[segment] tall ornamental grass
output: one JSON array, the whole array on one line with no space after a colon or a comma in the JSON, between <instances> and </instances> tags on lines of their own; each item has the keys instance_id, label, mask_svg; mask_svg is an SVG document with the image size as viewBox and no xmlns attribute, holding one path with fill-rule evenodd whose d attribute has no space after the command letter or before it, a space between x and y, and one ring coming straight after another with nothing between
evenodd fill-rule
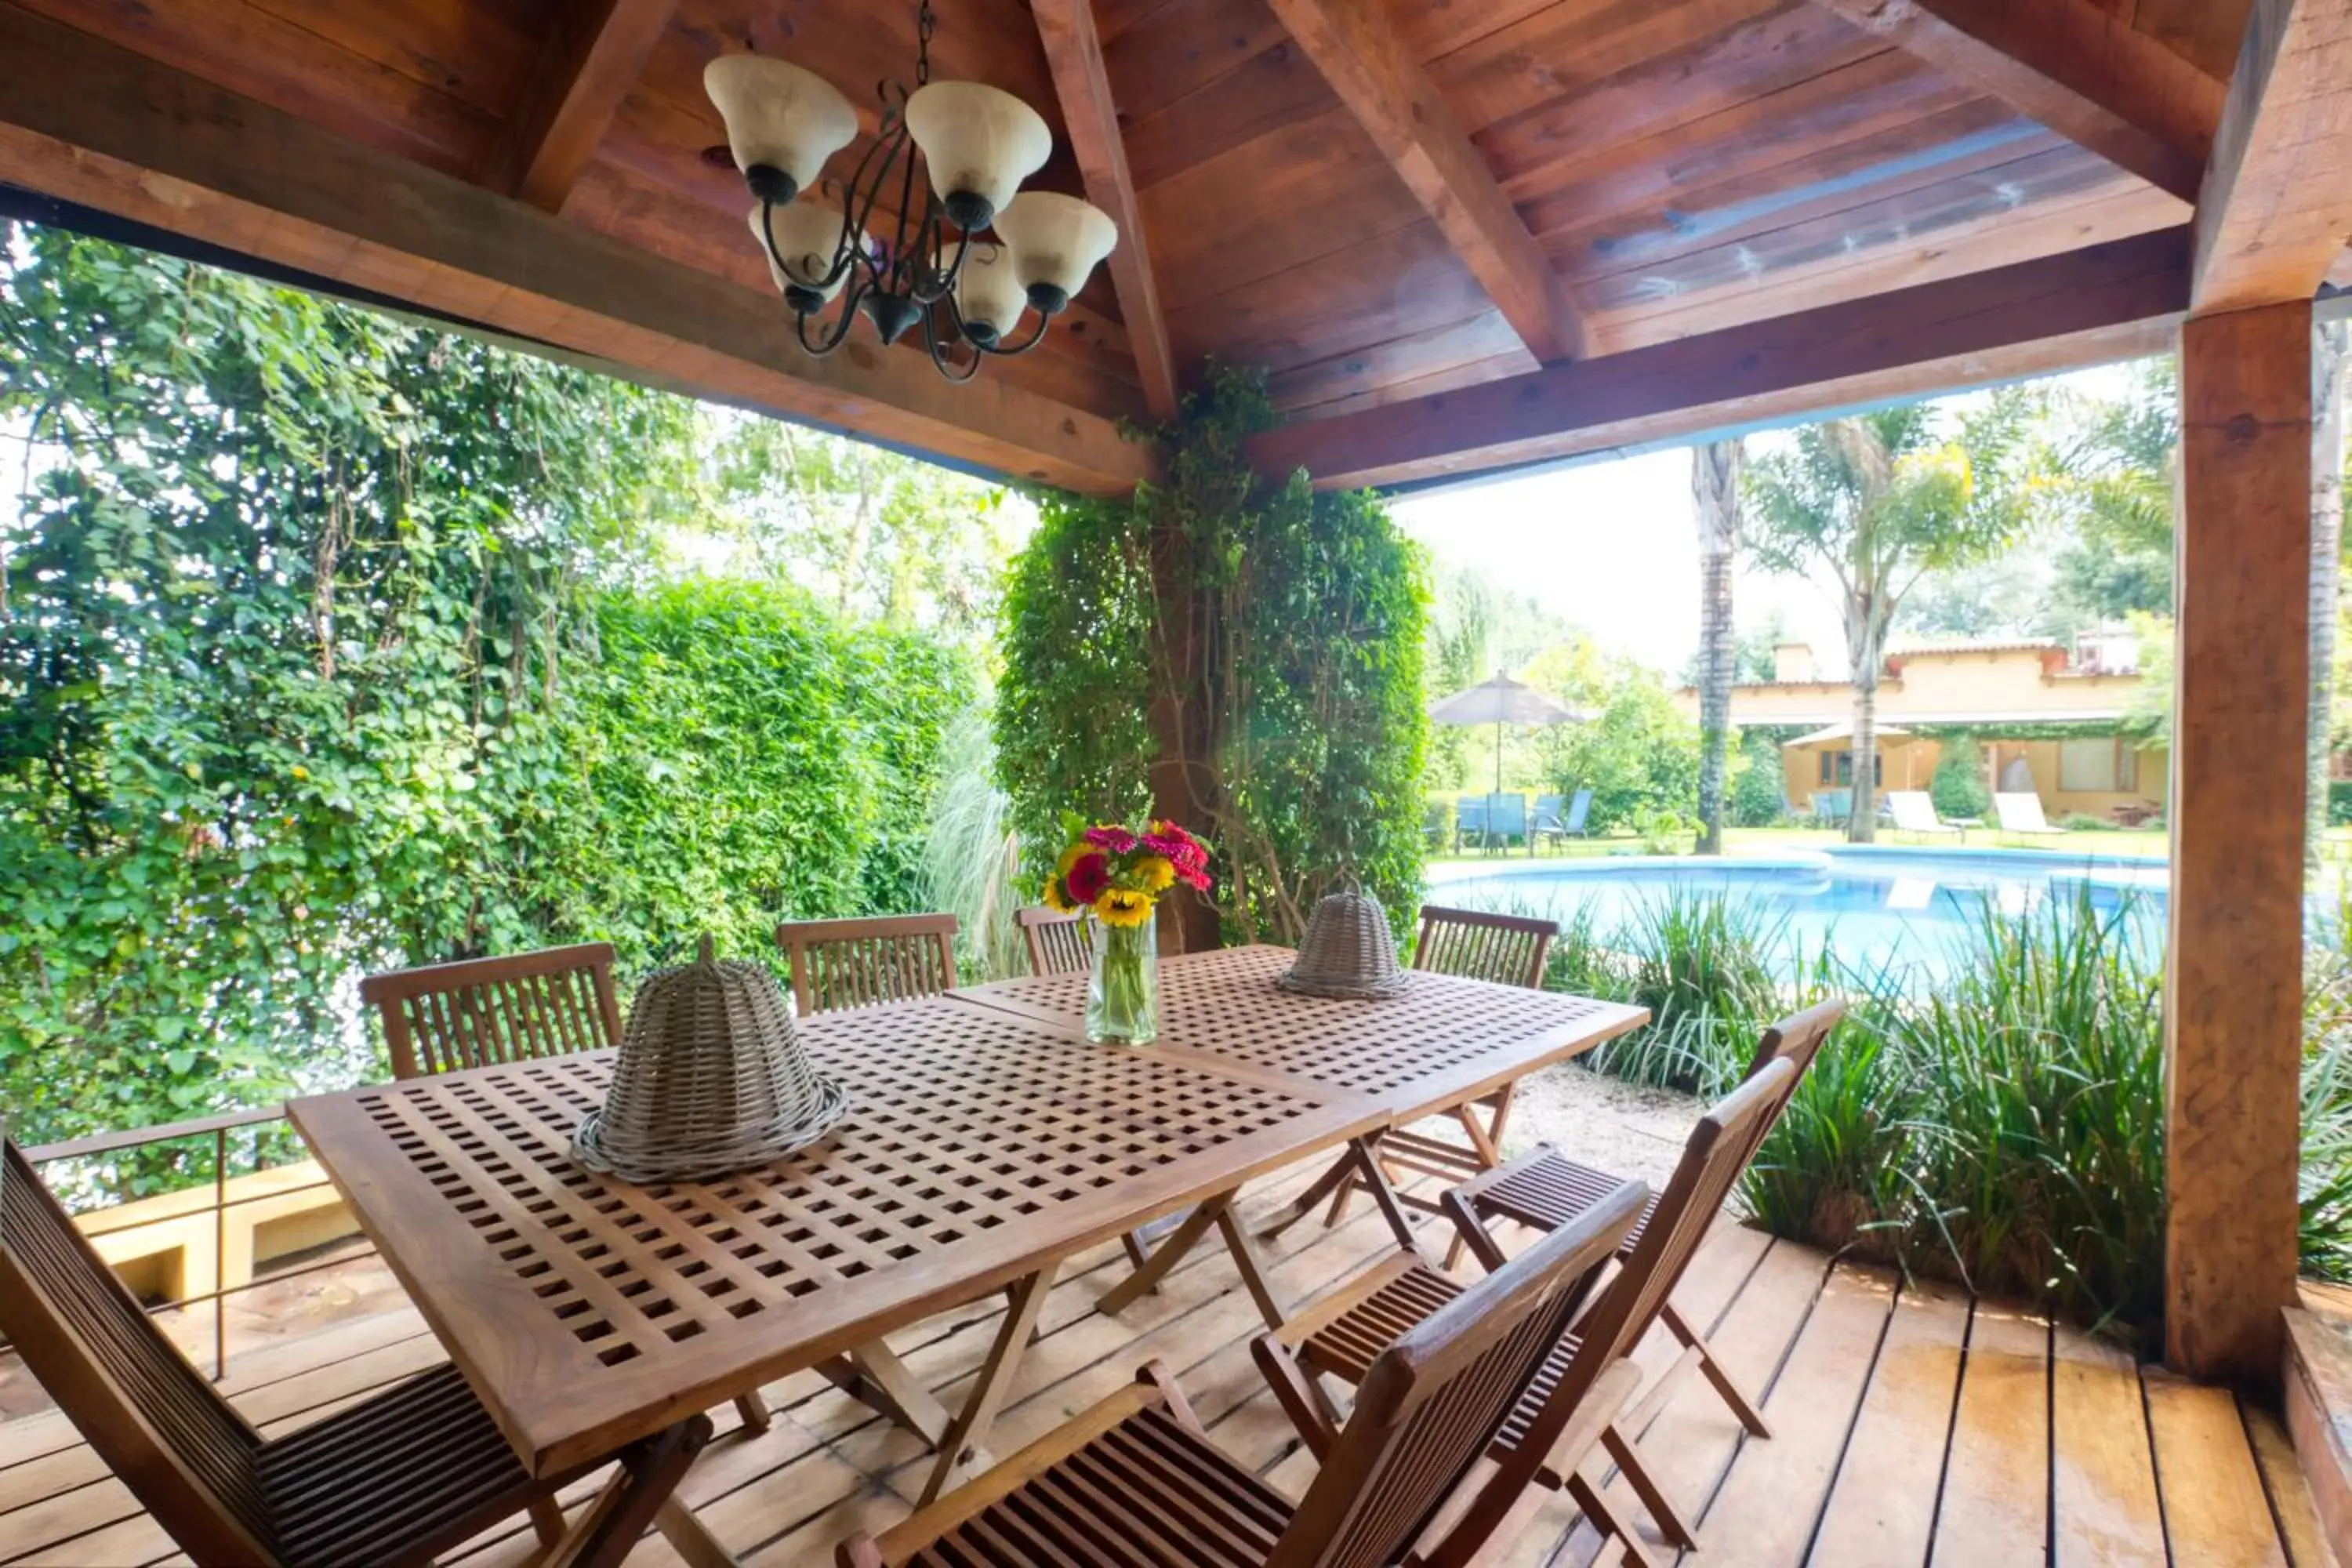
<instances>
[{"instance_id":1,"label":"tall ornamental grass","mask_svg":"<svg viewBox=\"0 0 2352 1568\"><path fill-rule=\"evenodd\" d=\"M1583 910L1566 921L1547 968L1548 985L1649 1005L1655 1022L1582 1058L1594 1070L1712 1097L1736 1080L1766 1025L1829 994L1843 994L1849 1009L1747 1174L1741 1190L1753 1220L1774 1234L2037 1305L2152 1344L2160 1328L2164 1212L2161 960L2134 932L2138 909L2097 907L2086 891L2016 917L1985 907L1949 971L1929 983L1905 966L1864 969L1788 947L1786 927L1753 904L1718 892L1674 891L1606 929ZM2306 993L2301 1215L2305 1270L2352 1281L2352 901L2333 918L2314 922Z\"/></svg>"}]
</instances>

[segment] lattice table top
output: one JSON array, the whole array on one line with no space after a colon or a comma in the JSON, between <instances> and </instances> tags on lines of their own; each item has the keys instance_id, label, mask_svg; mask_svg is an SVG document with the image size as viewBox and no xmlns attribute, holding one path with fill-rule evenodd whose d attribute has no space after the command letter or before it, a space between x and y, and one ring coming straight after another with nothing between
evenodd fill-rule
<instances>
[{"instance_id":1,"label":"lattice table top","mask_svg":"<svg viewBox=\"0 0 2352 1568\"><path fill-rule=\"evenodd\" d=\"M1289 949L1259 944L1171 958L1161 963L1160 1051L1175 1058L1198 1052L1259 1070L1266 1082L1288 1082L1373 1096L1402 1123L1591 1048L1644 1022L1646 1011L1627 1005L1415 971L1403 995L1378 1000L1318 998L1286 992L1274 984L1296 956ZM1082 1026L1087 976L1081 973L1021 978L955 991L954 997L1071 1030Z\"/></svg>"},{"instance_id":2,"label":"lattice table top","mask_svg":"<svg viewBox=\"0 0 2352 1568\"><path fill-rule=\"evenodd\" d=\"M579 1118L601 1101L613 1058L603 1052L507 1065L292 1101L290 1115L525 1461L540 1473L601 1456L688 1415L1002 1285L1057 1258L1381 1125L1380 1109L1357 1096L1287 1089L1172 1055L1095 1045L1005 1012L935 999L813 1018L799 1027L815 1067L845 1084L851 1112L825 1141L771 1165L712 1183L636 1188L576 1167L565 1149Z\"/></svg>"}]
</instances>

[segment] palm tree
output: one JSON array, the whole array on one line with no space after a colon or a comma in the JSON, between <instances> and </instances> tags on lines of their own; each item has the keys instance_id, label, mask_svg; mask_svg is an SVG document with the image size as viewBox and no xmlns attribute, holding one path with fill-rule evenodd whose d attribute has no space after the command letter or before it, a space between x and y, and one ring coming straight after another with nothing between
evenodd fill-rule
<instances>
[{"instance_id":1,"label":"palm tree","mask_svg":"<svg viewBox=\"0 0 2352 1568\"><path fill-rule=\"evenodd\" d=\"M1693 449L1693 489L1701 563L1701 621L1698 679L1701 747L1697 789L1700 826L1696 847L1701 854L1720 854L1729 731L1729 709L1736 650L1733 615L1733 564L1738 541L1740 516L1738 488L1744 451L1737 439L1712 443Z\"/></svg>"},{"instance_id":2,"label":"palm tree","mask_svg":"<svg viewBox=\"0 0 2352 1568\"><path fill-rule=\"evenodd\" d=\"M1767 569L1795 574L1826 574L1836 582L1853 692L1852 751L1853 795L1849 837L1855 843L1872 842L1875 822L1875 702L1888 631L1904 595L1926 571L1963 567L1991 557L2021 533L2027 517L2026 433L2038 402L2029 394L2011 389L1961 415L1925 404L1828 421L1799 430L1789 448L1769 453L1750 467L1745 490L1750 504L1750 548Z\"/></svg>"}]
</instances>

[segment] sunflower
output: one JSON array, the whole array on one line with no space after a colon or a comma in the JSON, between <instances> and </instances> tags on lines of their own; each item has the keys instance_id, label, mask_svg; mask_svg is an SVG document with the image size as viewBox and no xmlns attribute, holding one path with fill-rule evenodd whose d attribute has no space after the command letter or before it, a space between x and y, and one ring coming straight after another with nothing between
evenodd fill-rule
<instances>
[{"instance_id":1,"label":"sunflower","mask_svg":"<svg viewBox=\"0 0 2352 1568\"><path fill-rule=\"evenodd\" d=\"M1104 891L1093 903L1094 913L1107 925L1115 928L1131 928L1140 926L1152 914L1153 900L1141 891L1114 888Z\"/></svg>"},{"instance_id":2,"label":"sunflower","mask_svg":"<svg viewBox=\"0 0 2352 1568\"><path fill-rule=\"evenodd\" d=\"M1133 871L1142 879L1146 891L1156 895L1168 889L1176 879L1177 872L1172 863L1162 855L1146 855L1136 862Z\"/></svg>"},{"instance_id":3,"label":"sunflower","mask_svg":"<svg viewBox=\"0 0 2352 1568\"><path fill-rule=\"evenodd\" d=\"M1060 875L1048 875L1041 890L1041 901L1048 908L1058 913L1066 914L1076 913L1077 906L1066 896Z\"/></svg>"}]
</instances>

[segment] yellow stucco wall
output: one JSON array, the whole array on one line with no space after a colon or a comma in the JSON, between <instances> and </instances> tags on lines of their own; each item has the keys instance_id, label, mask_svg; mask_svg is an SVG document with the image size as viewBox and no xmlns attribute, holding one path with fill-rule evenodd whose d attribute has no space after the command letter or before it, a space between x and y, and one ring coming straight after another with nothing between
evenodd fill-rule
<instances>
[{"instance_id":1,"label":"yellow stucco wall","mask_svg":"<svg viewBox=\"0 0 2352 1568\"><path fill-rule=\"evenodd\" d=\"M1987 765L1986 787L1990 791L2011 759L2023 755L2047 816L2053 824L2063 816L2081 814L2111 820L2119 807L2162 808L2169 756L2163 748L2137 749L2137 789L2112 792L2059 790L2059 742L2055 741L2003 742L1990 734L1979 737ZM1916 738L1885 742L1885 789L1928 788L1941 754L1941 746L1932 740ZM1785 795L1797 811L1811 811L1815 792L1826 787L1820 781L1820 759L1823 752L1844 749L1841 742L1812 747L1784 747L1781 752Z\"/></svg>"}]
</instances>

